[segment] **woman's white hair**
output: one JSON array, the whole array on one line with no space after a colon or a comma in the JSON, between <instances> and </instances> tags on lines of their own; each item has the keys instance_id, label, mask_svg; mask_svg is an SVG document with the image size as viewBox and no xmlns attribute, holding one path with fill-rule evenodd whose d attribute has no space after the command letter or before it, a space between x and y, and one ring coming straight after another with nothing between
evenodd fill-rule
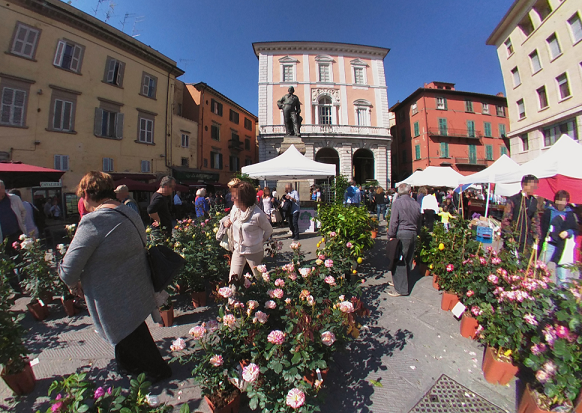
<instances>
[{"instance_id":1,"label":"woman's white hair","mask_svg":"<svg viewBox=\"0 0 582 413\"><path fill-rule=\"evenodd\" d=\"M202 197L206 196L206 190L205 188L201 188L197 190L196 195L197 196L202 196Z\"/></svg>"}]
</instances>

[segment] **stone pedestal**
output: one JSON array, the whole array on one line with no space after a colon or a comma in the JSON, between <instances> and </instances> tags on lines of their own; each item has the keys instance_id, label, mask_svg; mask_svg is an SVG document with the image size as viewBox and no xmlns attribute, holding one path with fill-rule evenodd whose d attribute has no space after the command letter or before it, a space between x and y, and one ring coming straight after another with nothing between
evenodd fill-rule
<instances>
[{"instance_id":1,"label":"stone pedestal","mask_svg":"<svg viewBox=\"0 0 582 413\"><path fill-rule=\"evenodd\" d=\"M290 135L285 135L280 147L280 153L284 153L291 145L294 145L299 152L303 154L305 154L306 150L306 147L301 138L296 136Z\"/></svg>"}]
</instances>

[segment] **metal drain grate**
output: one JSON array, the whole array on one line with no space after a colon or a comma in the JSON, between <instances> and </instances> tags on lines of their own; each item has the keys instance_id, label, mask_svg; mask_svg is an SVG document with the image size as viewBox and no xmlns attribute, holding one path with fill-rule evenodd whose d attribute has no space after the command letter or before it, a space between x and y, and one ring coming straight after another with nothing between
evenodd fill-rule
<instances>
[{"instance_id":1,"label":"metal drain grate","mask_svg":"<svg viewBox=\"0 0 582 413\"><path fill-rule=\"evenodd\" d=\"M506 413L506 411L496 406L470 390L443 374L417 404L408 413Z\"/></svg>"}]
</instances>

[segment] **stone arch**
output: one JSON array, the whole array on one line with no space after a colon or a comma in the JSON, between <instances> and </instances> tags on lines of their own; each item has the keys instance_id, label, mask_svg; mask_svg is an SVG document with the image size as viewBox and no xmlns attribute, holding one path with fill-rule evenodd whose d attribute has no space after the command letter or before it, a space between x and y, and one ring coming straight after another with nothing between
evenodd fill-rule
<instances>
[{"instance_id":1,"label":"stone arch","mask_svg":"<svg viewBox=\"0 0 582 413\"><path fill-rule=\"evenodd\" d=\"M331 147L323 147L317 151L315 157L315 161L328 164L334 164L336 167L336 175L340 175L340 159L337 150Z\"/></svg>"},{"instance_id":2,"label":"stone arch","mask_svg":"<svg viewBox=\"0 0 582 413\"><path fill-rule=\"evenodd\" d=\"M375 179L375 175L374 154L370 149L364 148L360 148L354 152L352 160L352 168L353 176L355 180L358 184L364 184L368 180Z\"/></svg>"}]
</instances>

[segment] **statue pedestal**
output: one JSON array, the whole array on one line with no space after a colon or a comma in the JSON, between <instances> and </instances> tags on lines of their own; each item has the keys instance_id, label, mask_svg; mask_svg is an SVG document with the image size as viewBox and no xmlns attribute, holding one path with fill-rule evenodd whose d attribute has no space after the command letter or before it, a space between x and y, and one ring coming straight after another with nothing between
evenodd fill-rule
<instances>
[{"instance_id":1,"label":"statue pedestal","mask_svg":"<svg viewBox=\"0 0 582 413\"><path fill-rule=\"evenodd\" d=\"M294 145L298 151L304 155L306 151L306 147L301 138L293 135L285 135L280 147L280 153L282 153L286 151L291 145Z\"/></svg>"}]
</instances>

